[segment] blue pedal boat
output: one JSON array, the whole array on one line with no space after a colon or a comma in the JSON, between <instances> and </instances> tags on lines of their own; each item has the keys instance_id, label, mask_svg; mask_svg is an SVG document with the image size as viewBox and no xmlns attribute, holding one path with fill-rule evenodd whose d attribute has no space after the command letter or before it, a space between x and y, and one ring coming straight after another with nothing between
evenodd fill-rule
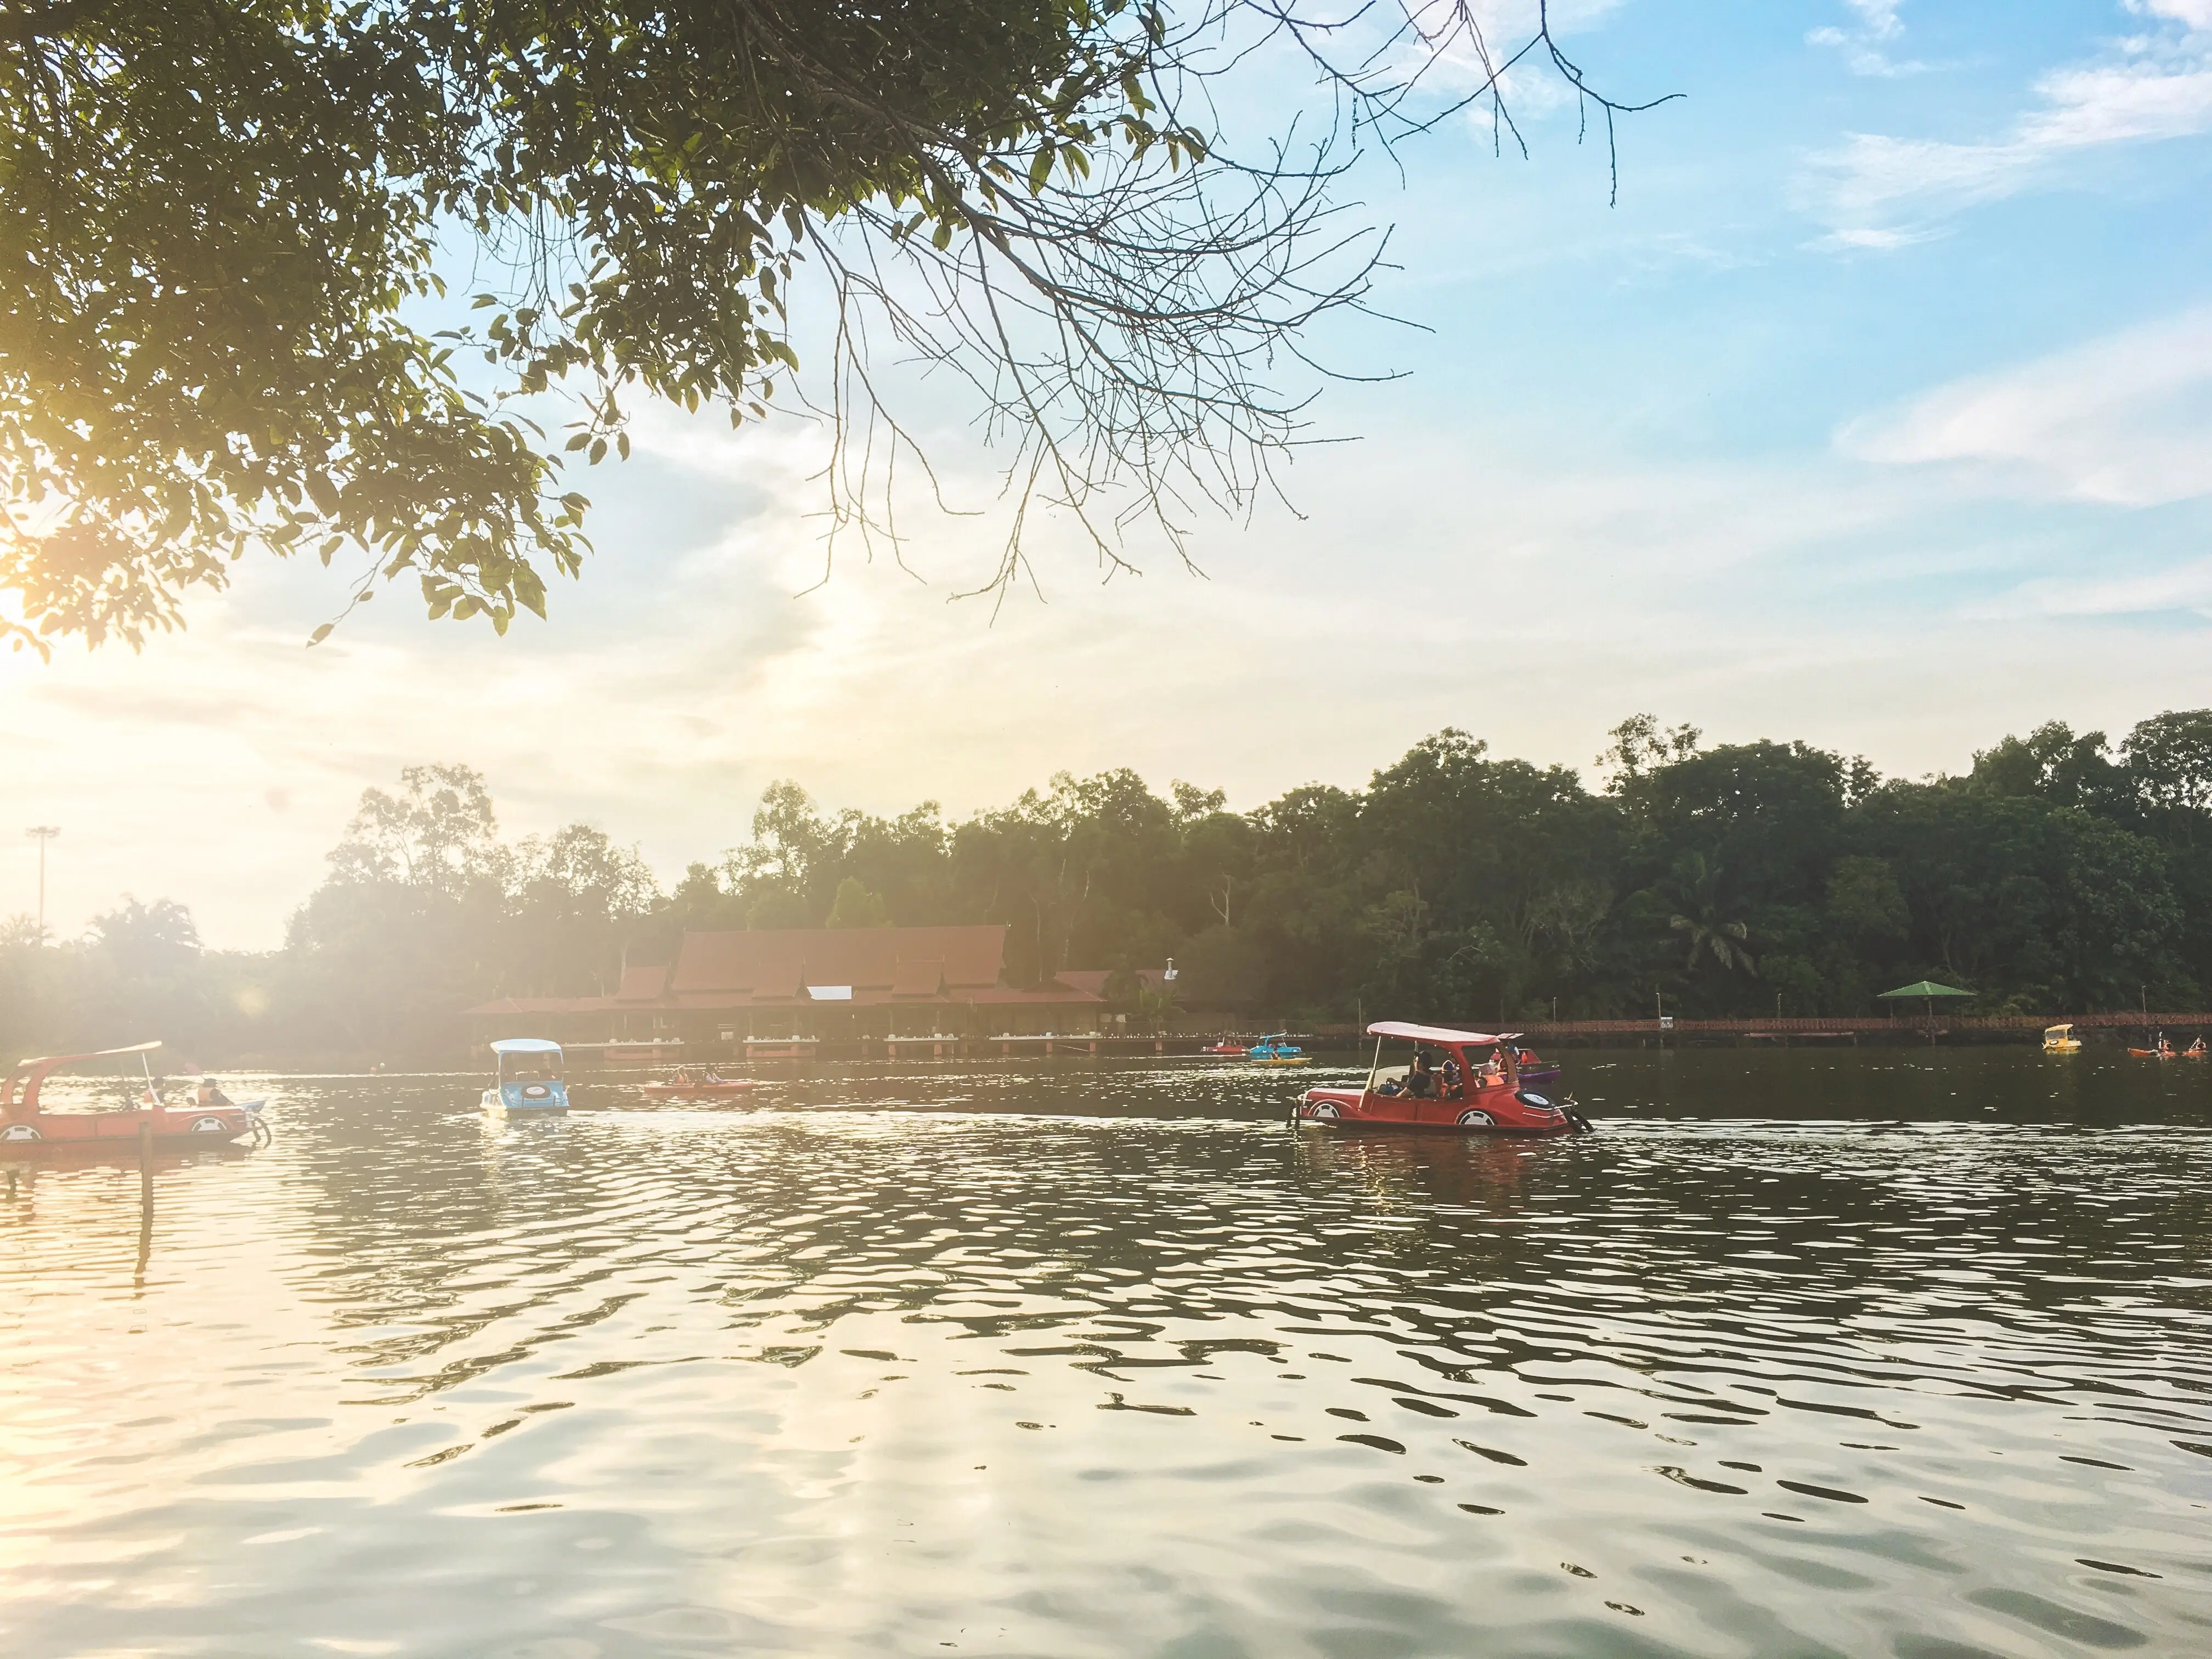
<instances>
[{"instance_id":1,"label":"blue pedal boat","mask_svg":"<svg viewBox=\"0 0 2212 1659\"><path fill-rule=\"evenodd\" d=\"M570 1106L563 1076L563 1054L558 1042L539 1038L512 1038L495 1041L489 1045L497 1060L497 1078L493 1086L484 1091L481 1104L485 1111L519 1114L565 1111Z\"/></svg>"}]
</instances>

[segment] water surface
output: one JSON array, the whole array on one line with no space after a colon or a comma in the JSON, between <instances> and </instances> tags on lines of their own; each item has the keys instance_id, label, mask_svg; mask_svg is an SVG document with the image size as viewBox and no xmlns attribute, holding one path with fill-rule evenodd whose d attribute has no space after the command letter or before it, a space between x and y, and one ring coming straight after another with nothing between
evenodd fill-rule
<instances>
[{"instance_id":1,"label":"water surface","mask_svg":"<svg viewBox=\"0 0 2212 1659\"><path fill-rule=\"evenodd\" d=\"M1290 1130L1281 1115L1305 1077L1178 1061L787 1069L745 1109L648 1106L620 1082L584 1082L565 1121L486 1120L475 1079L268 1079L275 1146L134 1166L54 1161L0 1166L0 1650L13 1656L388 1654L544 1659L702 1655L1366 1656L1893 1655L1903 1659L2212 1651L2212 1079L2203 1068L1996 1050L1568 1054L1567 1079L1604 1123L1595 1137L1540 1144Z\"/></svg>"}]
</instances>

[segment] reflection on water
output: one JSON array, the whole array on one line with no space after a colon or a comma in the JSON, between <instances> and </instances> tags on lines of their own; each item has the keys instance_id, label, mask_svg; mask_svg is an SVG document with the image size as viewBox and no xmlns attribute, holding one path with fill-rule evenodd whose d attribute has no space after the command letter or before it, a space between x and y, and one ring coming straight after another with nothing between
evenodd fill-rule
<instances>
[{"instance_id":1,"label":"reflection on water","mask_svg":"<svg viewBox=\"0 0 2212 1659\"><path fill-rule=\"evenodd\" d=\"M0 1167L0 1647L11 1656L391 1654L561 1659L637 1655L999 1653L1044 1656L1888 1655L1915 1659L2212 1649L2212 1291L2204 1182L2212 1079L2084 1056L2075 1071L2009 1049L1965 1054L1571 1055L1568 1079L1607 1120L1601 1135L1547 1144L1291 1131L1279 1120L1305 1078L1171 1065L795 1069L746 1110L647 1106L617 1083L586 1083L565 1120L486 1121L472 1079L271 1079L275 1148L130 1166L48 1162Z\"/></svg>"}]
</instances>

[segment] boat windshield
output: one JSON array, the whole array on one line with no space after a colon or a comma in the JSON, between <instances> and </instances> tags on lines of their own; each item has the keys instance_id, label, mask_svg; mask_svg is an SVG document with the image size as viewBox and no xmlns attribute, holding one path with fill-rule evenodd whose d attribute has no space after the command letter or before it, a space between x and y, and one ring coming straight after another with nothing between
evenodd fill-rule
<instances>
[{"instance_id":1,"label":"boat windshield","mask_svg":"<svg viewBox=\"0 0 2212 1659\"><path fill-rule=\"evenodd\" d=\"M561 1056L550 1052L527 1052L501 1055L500 1075L501 1082L534 1083L550 1083L562 1080Z\"/></svg>"}]
</instances>

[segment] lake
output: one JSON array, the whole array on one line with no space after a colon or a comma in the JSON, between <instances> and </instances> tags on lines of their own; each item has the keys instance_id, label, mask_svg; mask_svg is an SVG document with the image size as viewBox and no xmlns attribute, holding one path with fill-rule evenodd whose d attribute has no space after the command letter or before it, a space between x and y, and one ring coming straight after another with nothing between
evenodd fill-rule
<instances>
[{"instance_id":1,"label":"lake","mask_svg":"<svg viewBox=\"0 0 2212 1659\"><path fill-rule=\"evenodd\" d=\"M476 1110L481 1077L232 1079L233 1094L268 1093L274 1146L124 1165L46 1160L0 1164L0 1649L13 1658L392 1654L438 1659L990 1654L1068 1659L1399 1659L1399 1656L1886 1656L1912 1659L2212 1650L2212 1067L1984 1049L1564 1054L1598 1134L1546 1143L1290 1129L1283 1116L1307 1074L1170 1060L789 1068L744 1109L652 1107L620 1082L582 1080L566 1119L507 1123Z\"/></svg>"}]
</instances>

